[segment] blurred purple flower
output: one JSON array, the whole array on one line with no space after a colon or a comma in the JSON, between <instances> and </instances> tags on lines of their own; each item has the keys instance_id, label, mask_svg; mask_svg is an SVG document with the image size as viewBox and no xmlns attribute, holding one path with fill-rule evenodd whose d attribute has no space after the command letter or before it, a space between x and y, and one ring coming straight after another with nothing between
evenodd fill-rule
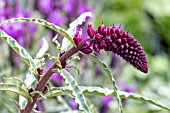
<instances>
[{"instance_id":1,"label":"blurred purple flower","mask_svg":"<svg viewBox=\"0 0 170 113\"><path fill-rule=\"evenodd\" d=\"M105 97L101 97L102 101L102 105L100 109L100 113L108 113L108 106L110 103L111 102L115 100L115 98L111 96L103 96Z\"/></svg>"},{"instance_id":2,"label":"blurred purple flower","mask_svg":"<svg viewBox=\"0 0 170 113\"><path fill-rule=\"evenodd\" d=\"M1 15L3 11L5 6L5 2L6 1L2 0L0 2L0 13Z\"/></svg>"},{"instance_id":3,"label":"blurred purple flower","mask_svg":"<svg viewBox=\"0 0 170 113\"><path fill-rule=\"evenodd\" d=\"M79 16L81 14L85 12L91 11L93 9L91 8L87 5L87 0L68 0L67 2L62 4L62 7L67 14L70 15L75 15Z\"/></svg>"},{"instance_id":4,"label":"blurred purple flower","mask_svg":"<svg viewBox=\"0 0 170 113\"><path fill-rule=\"evenodd\" d=\"M79 15L85 12L89 12L92 11L92 8L90 7L86 4L80 4L79 7L78 11L78 15Z\"/></svg>"},{"instance_id":5,"label":"blurred purple flower","mask_svg":"<svg viewBox=\"0 0 170 113\"><path fill-rule=\"evenodd\" d=\"M19 23L10 23L12 24L4 25L2 28L7 34L11 36L15 39L18 39L19 35L20 37L24 30L23 28L23 24Z\"/></svg>"},{"instance_id":6,"label":"blurred purple flower","mask_svg":"<svg viewBox=\"0 0 170 113\"><path fill-rule=\"evenodd\" d=\"M58 10L53 10L55 11L51 12L47 20L52 23L56 24L57 25L61 25L61 24L66 22L66 18L63 16L62 16L60 11Z\"/></svg>"},{"instance_id":7,"label":"blurred purple flower","mask_svg":"<svg viewBox=\"0 0 170 113\"><path fill-rule=\"evenodd\" d=\"M72 109L72 110L76 110L77 106L78 106L74 99L70 99L69 102L69 104Z\"/></svg>"},{"instance_id":8,"label":"blurred purple flower","mask_svg":"<svg viewBox=\"0 0 170 113\"><path fill-rule=\"evenodd\" d=\"M69 0L65 3L62 3L62 7L64 11L68 14L73 14L74 8L74 7L76 4L76 0Z\"/></svg>"},{"instance_id":9,"label":"blurred purple flower","mask_svg":"<svg viewBox=\"0 0 170 113\"><path fill-rule=\"evenodd\" d=\"M63 78L59 73L55 73L51 76L50 80L52 80L55 84L60 86L62 83ZM44 73L46 73L48 69L48 67L51 67L52 66L54 62L50 61L49 61L47 65L47 68L44 68Z\"/></svg>"},{"instance_id":10,"label":"blurred purple flower","mask_svg":"<svg viewBox=\"0 0 170 113\"><path fill-rule=\"evenodd\" d=\"M39 0L39 8L43 13L48 14L51 12L52 12L52 11L54 7L54 1L52 0Z\"/></svg>"},{"instance_id":11,"label":"blurred purple flower","mask_svg":"<svg viewBox=\"0 0 170 113\"><path fill-rule=\"evenodd\" d=\"M114 100L116 99L112 96L103 96L105 97L101 97L102 101L102 104L106 106L108 106L108 104Z\"/></svg>"},{"instance_id":12,"label":"blurred purple flower","mask_svg":"<svg viewBox=\"0 0 170 113\"><path fill-rule=\"evenodd\" d=\"M45 113L45 108L43 102L43 100L40 100L35 103L37 103L37 107L38 111L42 111L40 112Z\"/></svg>"},{"instance_id":13,"label":"blurred purple flower","mask_svg":"<svg viewBox=\"0 0 170 113\"><path fill-rule=\"evenodd\" d=\"M102 71L101 67L97 65L95 71L96 76L98 76L102 75Z\"/></svg>"},{"instance_id":14,"label":"blurred purple flower","mask_svg":"<svg viewBox=\"0 0 170 113\"><path fill-rule=\"evenodd\" d=\"M115 54L113 54L111 58L110 67L115 69L114 70L116 76L120 75L122 71L122 67L120 63L120 59L121 59L119 55Z\"/></svg>"},{"instance_id":15,"label":"blurred purple flower","mask_svg":"<svg viewBox=\"0 0 170 113\"><path fill-rule=\"evenodd\" d=\"M119 88L126 92L135 92L137 87L137 84L135 83L132 85L128 85L126 82L122 81L123 82L118 82L117 84Z\"/></svg>"}]
</instances>

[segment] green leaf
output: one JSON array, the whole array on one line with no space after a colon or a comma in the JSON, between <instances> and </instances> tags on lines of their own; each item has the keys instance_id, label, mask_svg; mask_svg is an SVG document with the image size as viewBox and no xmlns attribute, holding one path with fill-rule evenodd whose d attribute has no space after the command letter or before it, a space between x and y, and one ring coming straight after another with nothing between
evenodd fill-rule
<instances>
[{"instance_id":1,"label":"green leaf","mask_svg":"<svg viewBox=\"0 0 170 113\"><path fill-rule=\"evenodd\" d=\"M35 85L37 81L35 77L35 73L31 70L28 70L27 74L26 72L26 77L24 81L28 88L35 87ZM19 105L22 107L20 108L25 108L27 101L23 96L19 96Z\"/></svg>"},{"instance_id":2,"label":"green leaf","mask_svg":"<svg viewBox=\"0 0 170 113\"><path fill-rule=\"evenodd\" d=\"M95 96L115 96L117 95L115 91L111 89L98 87L94 86L93 87L83 86L79 86L79 87L83 93L84 95ZM130 93L123 91L118 91L119 95L121 98L125 98L135 100L142 102L146 102L154 105L167 110L170 111L170 107L168 107L165 105L159 102L144 96L139 95L134 93ZM50 89L50 91L44 96L50 97L54 96L65 95L65 91L66 92L72 95L73 95L73 91L67 86L63 87L54 87Z\"/></svg>"},{"instance_id":3,"label":"green leaf","mask_svg":"<svg viewBox=\"0 0 170 113\"><path fill-rule=\"evenodd\" d=\"M57 47L58 50L61 50L61 46L59 42L57 41L58 35L58 34L52 39L52 43L53 41Z\"/></svg>"},{"instance_id":4,"label":"green leaf","mask_svg":"<svg viewBox=\"0 0 170 113\"><path fill-rule=\"evenodd\" d=\"M99 113L97 107L89 100L91 99L86 98L86 101L88 106L92 113Z\"/></svg>"},{"instance_id":5,"label":"green leaf","mask_svg":"<svg viewBox=\"0 0 170 113\"><path fill-rule=\"evenodd\" d=\"M86 103L86 101L84 95L83 96L82 92L77 83L74 79L71 74L66 71L67 70L62 69L61 71L61 75L65 78L66 82L67 83L68 83L70 88L73 92L74 97L75 95L75 100L79 105L81 110L83 110L87 113L91 113L91 112Z\"/></svg>"},{"instance_id":6,"label":"green leaf","mask_svg":"<svg viewBox=\"0 0 170 113\"><path fill-rule=\"evenodd\" d=\"M21 79L15 77L11 77L7 78L3 77L4 79L9 80L16 81L20 83L21 84L23 84L23 88L26 90L28 90L28 88L24 81Z\"/></svg>"},{"instance_id":7,"label":"green leaf","mask_svg":"<svg viewBox=\"0 0 170 113\"><path fill-rule=\"evenodd\" d=\"M74 44L74 42L72 38L65 30L58 26L52 23L48 22L45 20L37 18L25 18L21 17L19 18L15 18L9 19L1 23L0 22L0 26L10 23L17 22L30 22L41 25L45 26L57 32L63 36L67 38L67 40L68 40L72 43Z\"/></svg>"},{"instance_id":8,"label":"green leaf","mask_svg":"<svg viewBox=\"0 0 170 113\"><path fill-rule=\"evenodd\" d=\"M103 63L97 56L90 54L88 55L86 54L89 58L100 66L105 74L109 77L112 82L113 88L114 89L116 93L116 97L118 102L119 109L121 112L122 113L123 113L123 108L121 100L119 95L118 90L115 79L114 79L112 74L108 68L107 68L106 64Z\"/></svg>"},{"instance_id":9,"label":"green leaf","mask_svg":"<svg viewBox=\"0 0 170 113\"><path fill-rule=\"evenodd\" d=\"M33 59L25 49L17 43L17 41L10 36L5 33L4 31L0 30L0 38L2 38L15 52L19 54L18 55L22 56L21 57L30 68L31 66L34 70L36 68L36 64L35 64Z\"/></svg>"},{"instance_id":10,"label":"green leaf","mask_svg":"<svg viewBox=\"0 0 170 113\"><path fill-rule=\"evenodd\" d=\"M44 38L42 38L43 44L42 42L42 46L36 54L36 57L41 57L48 51L49 47L49 45L46 39Z\"/></svg>"},{"instance_id":11,"label":"green leaf","mask_svg":"<svg viewBox=\"0 0 170 113\"><path fill-rule=\"evenodd\" d=\"M36 94L39 94L43 99L47 99L46 98L42 92L38 91L34 91L30 93L32 96Z\"/></svg>"},{"instance_id":12,"label":"green leaf","mask_svg":"<svg viewBox=\"0 0 170 113\"><path fill-rule=\"evenodd\" d=\"M32 102L32 99L27 91L19 86L11 84L1 83L0 84L0 90L5 91L15 92L16 93L26 98L27 100Z\"/></svg>"},{"instance_id":13,"label":"green leaf","mask_svg":"<svg viewBox=\"0 0 170 113\"><path fill-rule=\"evenodd\" d=\"M66 66L66 68L71 69L75 69L77 72L79 76L80 74L80 69L75 66Z\"/></svg>"},{"instance_id":14,"label":"green leaf","mask_svg":"<svg viewBox=\"0 0 170 113\"><path fill-rule=\"evenodd\" d=\"M21 107L16 100L12 99L8 99L13 102L17 107L18 108L21 110L23 110L23 108L21 108Z\"/></svg>"},{"instance_id":15,"label":"green leaf","mask_svg":"<svg viewBox=\"0 0 170 113\"><path fill-rule=\"evenodd\" d=\"M0 101L0 106L4 108L9 112L7 113L14 113L10 107L9 109L9 106L3 101L5 100L1 98Z\"/></svg>"},{"instance_id":16,"label":"green leaf","mask_svg":"<svg viewBox=\"0 0 170 113\"><path fill-rule=\"evenodd\" d=\"M70 24L68 30L67 28L67 32L72 38L76 32L76 29L78 25L82 25L82 23L86 21L86 17L92 17L92 13L90 12L87 12L83 13L75 20ZM62 42L61 50L66 51L68 47L70 44L70 43L67 38L64 38Z\"/></svg>"}]
</instances>

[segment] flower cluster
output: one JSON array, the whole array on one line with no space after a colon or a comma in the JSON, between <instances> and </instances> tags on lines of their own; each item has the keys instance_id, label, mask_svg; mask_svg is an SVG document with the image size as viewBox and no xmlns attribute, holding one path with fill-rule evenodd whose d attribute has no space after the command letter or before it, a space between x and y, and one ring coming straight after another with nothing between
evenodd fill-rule
<instances>
[{"instance_id":1,"label":"flower cluster","mask_svg":"<svg viewBox=\"0 0 170 113\"><path fill-rule=\"evenodd\" d=\"M93 50L99 53L102 49L106 51L110 51L114 53L115 54L119 55L128 62L141 71L145 73L149 72L148 71L148 66L146 56L143 49L139 43L132 34L123 31L120 27L118 28L117 29L114 25L107 28L104 24L101 24L98 28L97 30L94 30L92 26L93 25L88 25L88 29L87 32L91 40L91 41L87 42L89 43L88 46L87 46L81 50L83 52L87 54L92 53L92 47L93 49ZM82 32L81 34L77 32L74 38L76 44L77 46L79 42L82 41L82 36L81 38ZM79 32L81 32L80 30ZM86 41L85 43L87 43Z\"/></svg>"}]
</instances>

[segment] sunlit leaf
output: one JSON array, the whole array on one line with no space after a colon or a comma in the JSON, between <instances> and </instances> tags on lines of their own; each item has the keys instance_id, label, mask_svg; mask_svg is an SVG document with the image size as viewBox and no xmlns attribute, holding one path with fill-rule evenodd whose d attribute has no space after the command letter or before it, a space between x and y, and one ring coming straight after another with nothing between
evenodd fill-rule
<instances>
[{"instance_id":1,"label":"sunlit leaf","mask_svg":"<svg viewBox=\"0 0 170 113\"><path fill-rule=\"evenodd\" d=\"M21 17L19 18L15 18L9 19L1 23L0 22L0 26L10 23L17 22L32 22L33 23L42 25L47 27L57 32L63 36L67 38L67 40L68 40L74 44L73 40L69 34L62 28L52 23L48 22L45 20L37 18L25 18Z\"/></svg>"},{"instance_id":2,"label":"sunlit leaf","mask_svg":"<svg viewBox=\"0 0 170 113\"><path fill-rule=\"evenodd\" d=\"M138 94L125 92L126 91L118 91L119 95L121 98L125 98L135 100L142 102L146 102L159 107L167 110L170 111L170 107L167 106L159 102L144 96L142 96ZM95 96L116 96L116 92L114 90L106 88L103 88L95 86L91 87L87 86L79 86L79 87L83 93L84 95ZM72 95L73 95L73 91L68 87L66 86L64 87L54 87L50 89L50 91L44 96L50 97L62 95L65 95L65 92L63 91L66 91Z\"/></svg>"},{"instance_id":3,"label":"sunlit leaf","mask_svg":"<svg viewBox=\"0 0 170 113\"><path fill-rule=\"evenodd\" d=\"M28 88L24 81L23 80L16 77L10 77L8 78L2 77L7 80L11 80L13 81L11 82L16 81L23 85L23 88L26 90L28 90Z\"/></svg>"},{"instance_id":4,"label":"sunlit leaf","mask_svg":"<svg viewBox=\"0 0 170 113\"><path fill-rule=\"evenodd\" d=\"M26 98L27 100L32 102L32 99L27 91L21 87L16 85L3 83L0 83L0 90L5 91L15 92L16 93Z\"/></svg>"},{"instance_id":5,"label":"sunlit leaf","mask_svg":"<svg viewBox=\"0 0 170 113\"><path fill-rule=\"evenodd\" d=\"M116 97L118 102L119 110L120 108L121 112L123 112L123 108L122 103L120 97L118 93L118 90L115 79L114 79L112 74L108 68L107 68L106 64L105 64L96 56L92 54L87 55L88 57L100 66L105 74L109 77L112 82L113 88L114 89L116 93Z\"/></svg>"},{"instance_id":6,"label":"sunlit leaf","mask_svg":"<svg viewBox=\"0 0 170 113\"><path fill-rule=\"evenodd\" d=\"M87 113L91 113L91 112L86 103L85 97L84 96L76 81L74 79L70 73L63 69L62 71L61 69L61 75L65 78L67 85L68 83L70 88L73 92L74 97L75 95L75 99L76 103L78 103L80 107L79 108L79 109L83 110Z\"/></svg>"},{"instance_id":7,"label":"sunlit leaf","mask_svg":"<svg viewBox=\"0 0 170 113\"><path fill-rule=\"evenodd\" d=\"M67 32L72 38L76 32L76 30L77 26L82 25L83 22L85 22L87 17L92 17L92 13L90 12L87 12L83 13L75 20L70 24L68 30L67 28ZM62 42L62 45L61 50L66 51L68 47L70 44L70 43L67 38L64 38Z\"/></svg>"},{"instance_id":8,"label":"sunlit leaf","mask_svg":"<svg viewBox=\"0 0 170 113\"><path fill-rule=\"evenodd\" d=\"M4 31L0 30L0 38L2 38L17 54L18 52L19 57L20 55L21 57L30 68L31 66L34 70L36 68L36 64L35 64L33 59L25 49L17 43L17 41L10 36L5 33Z\"/></svg>"},{"instance_id":9,"label":"sunlit leaf","mask_svg":"<svg viewBox=\"0 0 170 113\"><path fill-rule=\"evenodd\" d=\"M48 51L49 47L49 45L46 39L44 38L42 38L42 42L43 40L42 45L42 46L36 54L36 57L41 57Z\"/></svg>"}]
</instances>

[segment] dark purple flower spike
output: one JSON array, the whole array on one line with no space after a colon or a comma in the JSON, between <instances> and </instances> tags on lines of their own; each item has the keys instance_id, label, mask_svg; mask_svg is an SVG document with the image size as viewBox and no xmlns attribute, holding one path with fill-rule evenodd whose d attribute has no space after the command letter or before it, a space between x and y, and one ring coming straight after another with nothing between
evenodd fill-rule
<instances>
[{"instance_id":1,"label":"dark purple flower spike","mask_svg":"<svg viewBox=\"0 0 170 113\"><path fill-rule=\"evenodd\" d=\"M92 47L94 51L95 51L99 53L101 49L104 49L106 51L111 51L115 54L119 55L128 62L134 66L134 67L143 72L146 73L148 72L148 65L145 53L142 47L132 34L125 32L119 27L120 28L115 28L114 25L107 28L106 28L104 24L101 24L98 28L97 30L94 30L92 26L93 25L88 25L88 29L87 32L91 40L92 38L93 40L89 44L91 47L85 45L81 51L87 54L92 53L92 49L90 48ZM81 40L79 36L78 37L79 32L78 31L75 35L74 40L77 46Z\"/></svg>"}]
</instances>

